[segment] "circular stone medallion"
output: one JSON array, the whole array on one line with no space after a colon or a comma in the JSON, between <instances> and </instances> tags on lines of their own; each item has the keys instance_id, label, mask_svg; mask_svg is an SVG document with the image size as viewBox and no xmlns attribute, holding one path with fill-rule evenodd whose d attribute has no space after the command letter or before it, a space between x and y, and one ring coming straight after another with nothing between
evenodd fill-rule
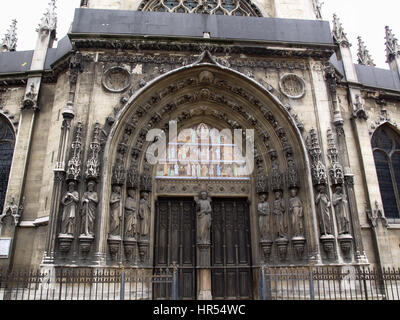
<instances>
[{"instance_id":1,"label":"circular stone medallion","mask_svg":"<svg viewBox=\"0 0 400 320\"><path fill-rule=\"evenodd\" d=\"M131 75L129 71L124 68L120 67L112 67L105 72L103 78L103 86L108 90L114 93L118 93L123 91L127 89L130 85L130 79Z\"/></svg>"},{"instance_id":2,"label":"circular stone medallion","mask_svg":"<svg viewBox=\"0 0 400 320\"><path fill-rule=\"evenodd\" d=\"M305 84L304 80L295 74L285 74L281 79L279 83L279 86L282 93L289 98L295 99L299 99L303 97L305 94Z\"/></svg>"}]
</instances>

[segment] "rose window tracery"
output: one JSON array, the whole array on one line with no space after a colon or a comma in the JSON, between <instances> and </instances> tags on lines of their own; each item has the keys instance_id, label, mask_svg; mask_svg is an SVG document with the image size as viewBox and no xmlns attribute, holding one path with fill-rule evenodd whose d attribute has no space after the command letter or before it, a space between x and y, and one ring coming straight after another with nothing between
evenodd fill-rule
<instances>
[{"instance_id":1,"label":"rose window tracery","mask_svg":"<svg viewBox=\"0 0 400 320\"><path fill-rule=\"evenodd\" d=\"M219 15L240 16L245 16L262 17L260 10L248 0L146 0L141 3L138 11L153 11L158 12L181 13L188 13L211 14Z\"/></svg>"}]
</instances>

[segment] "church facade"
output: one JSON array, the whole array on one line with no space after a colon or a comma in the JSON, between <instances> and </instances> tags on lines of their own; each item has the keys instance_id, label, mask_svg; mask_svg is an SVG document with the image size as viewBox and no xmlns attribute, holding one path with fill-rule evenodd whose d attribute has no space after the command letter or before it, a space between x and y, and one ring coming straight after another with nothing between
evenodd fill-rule
<instances>
[{"instance_id":1,"label":"church facade","mask_svg":"<svg viewBox=\"0 0 400 320\"><path fill-rule=\"evenodd\" d=\"M333 30L321 15L321 6L318 0L191 1L150 0L138 1L85 0L77 10L70 31L53 49L57 22L55 1L52 0L39 26L36 49L31 51L16 51L15 21L3 40L0 56L0 217L1 267L11 269L69 267L101 268L116 267L179 267L188 297L215 298L226 296L226 288L235 288L228 296L252 298L258 290L253 267L262 265L275 266L400 267L400 102L400 47L391 30L386 27L386 44L389 70L376 68L362 40L358 44L358 63L353 62L350 44L338 17L334 17Z\"/></svg>"}]
</instances>

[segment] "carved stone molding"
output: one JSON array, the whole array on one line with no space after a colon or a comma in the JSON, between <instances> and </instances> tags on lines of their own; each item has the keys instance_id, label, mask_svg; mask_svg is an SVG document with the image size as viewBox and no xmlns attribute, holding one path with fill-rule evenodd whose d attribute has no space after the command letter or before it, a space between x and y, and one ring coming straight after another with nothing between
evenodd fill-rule
<instances>
[{"instance_id":1,"label":"carved stone molding","mask_svg":"<svg viewBox=\"0 0 400 320\"><path fill-rule=\"evenodd\" d=\"M19 205L15 202L15 198L11 196L11 199L4 207L3 213L0 216L0 224L4 224L4 219L8 216L12 217L14 226L17 227L19 223L24 210L24 201L25 199L23 197L21 204Z\"/></svg>"},{"instance_id":2,"label":"carved stone molding","mask_svg":"<svg viewBox=\"0 0 400 320\"><path fill-rule=\"evenodd\" d=\"M82 163L81 159L82 153L82 131L83 127L81 122L78 122L77 126L76 127L74 136L73 141L71 147L71 157L67 165L67 171L66 169L67 178L68 180L72 180L79 181L79 180L81 176L81 167Z\"/></svg>"},{"instance_id":3,"label":"carved stone molding","mask_svg":"<svg viewBox=\"0 0 400 320\"><path fill-rule=\"evenodd\" d=\"M398 128L398 124L396 122L392 121L386 109L382 107L380 114L377 120L376 121L371 123L370 126L369 134L372 136L378 127L386 123L388 123L392 125L393 127Z\"/></svg>"},{"instance_id":4,"label":"carved stone molding","mask_svg":"<svg viewBox=\"0 0 400 320\"><path fill-rule=\"evenodd\" d=\"M388 227L388 222L378 201L375 201L375 209L372 210L372 211L368 209L366 211L368 219L370 223L373 228L376 228L378 224L377 225L378 221L382 221L382 225L386 228Z\"/></svg>"},{"instance_id":5,"label":"carved stone molding","mask_svg":"<svg viewBox=\"0 0 400 320\"><path fill-rule=\"evenodd\" d=\"M327 132L328 144L328 157L331 163L331 165L329 169L329 174L333 185L342 185L344 182L344 173L342 165L339 163L338 156L338 152L335 138L331 129L329 128Z\"/></svg>"},{"instance_id":6,"label":"carved stone molding","mask_svg":"<svg viewBox=\"0 0 400 320\"><path fill-rule=\"evenodd\" d=\"M307 139L309 152L310 154L312 166L312 173L313 183L315 186L320 185L326 185L328 180L327 179L326 168L322 161L321 157L322 153L320 146L319 140L315 129L313 127L310 132L310 138Z\"/></svg>"},{"instance_id":7,"label":"carved stone molding","mask_svg":"<svg viewBox=\"0 0 400 320\"><path fill-rule=\"evenodd\" d=\"M37 90L34 83L31 83L31 85L29 91L26 93L24 98L22 102L22 109L28 109L37 110L38 108L37 103L37 99L38 95Z\"/></svg>"},{"instance_id":8,"label":"carved stone molding","mask_svg":"<svg viewBox=\"0 0 400 320\"><path fill-rule=\"evenodd\" d=\"M323 247L324 250L329 260L333 260L335 256L335 237L332 235L322 235L320 239L322 243Z\"/></svg>"},{"instance_id":9,"label":"carved stone molding","mask_svg":"<svg viewBox=\"0 0 400 320\"><path fill-rule=\"evenodd\" d=\"M389 63L400 56L400 46L397 39L392 32L392 31L387 25L385 28L386 52L387 62Z\"/></svg>"},{"instance_id":10,"label":"carved stone molding","mask_svg":"<svg viewBox=\"0 0 400 320\"><path fill-rule=\"evenodd\" d=\"M210 196L219 195L235 195L248 196L251 191L250 180L216 180L214 181L198 179L174 179L162 178L157 180L157 185L156 192L160 195L198 195L201 190L206 190Z\"/></svg>"},{"instance_id":11,"label":"carved stone molding","mask_svg":"<svg viewBox=\"0 0 400 320\"><path fill-rule=\"evenodd\" d=\"M271 110L251 94L242 88L234 86L227 81L218 78L208 73L202 73L201 78L187 78L176 83L172 83L166 88L161 90L145 103L138 106L135 113L128 124L131 128L136 128L141 119L153 109L155 105L161 101L161 99L182 89L187 87L196 86L200 83L211 85L231 92L247 100L264 115L265 119L270 123L281 142L282 148L287 152L291 149L286 132L279 124ZM143 152L143 146L147 132L158 124L165 114L169 114L183 104L206 100L220 104L223 104L242 116L251 126L259 127L259 133L263 134L263 129L258 126L259 120L234 100L229 99L221 94L214 93L204 87L193 93L187 93L171 101L163 107L157 112L155 112L149 122L142 128L134 146L131 148L132 161L139 159L139 155ZM237 122L229 119L222 113L217 111L213 114L219 118L226 120L234 129L240 129L241 127ZM182 114L182 119L187 119L191 113ZM122 146L118 152L125 154L126 149ZM269 139L269 134L264 135L261 139Z\"/></svg>"},{"instance_id":12,"label":"carved stone molding","mask_svg":"<svg viewBox=\"0 0 400 320\"><path fill-rule=\"evenodd\" d=\"M99 176L100 172L100 163L99 154L101 150L100 135L100 126L97 122L93 130L93 137L91 142L89 146L88 157L87 164L86 162L86 167L85 176L87 180L97 180Z\"/></svg>"},{"instance_id":13,"label":"carved stone molding","mask_svg":"<svg viewBox=\"0 0 400 320\"><path fill-rule=\"evenodd\" d=\"M114 66L116 67L112 67L105 71L102 81L104 88L111 92L115 93L119 93L124 91L129 88L129 87L131 83L131 75L129 71L124 68L119 66Z\"/></svg>"},{"instance_id":14,"label":"carved stone molding","mask_svg":"<svg viewBox=\"0 0 400 320\"><path fill-rule=\"evenodd\" d=\"M286 74L282 76L279 82L279 86L282 93L287 97L291 99L301 99L305 94L305 84L304 80L295 74L291 73L290 74Z\"/></svg>"},{"instance_id":15,"label":"carved stone molding","mask_svg":"<svg viewBox=\"0 0 400 320\"><path fill-rule=\"evenodd\" d=\"M200 53L206 50L212 53L231 54L237 54L256 55L268 57L303 58L313 57L319 59L324 58L328 58L333 54L333 49L315 48L310 48L303 51L287 49L278 49L247 45L226 45L219 43L200 43L186 42L156 41L150 40L142 41L123 39L91 39L83 38L79 39L77 35L71 40L77 49L100 48L115 50L116 46L122 50L147 51L163 51L186 52L191 52Z\"/></svg>"},{"instance_id":16,"label":"carved stone molding","mask_svg":"<svg viewBox=\"0 0 400 320\"><path fill-rule=\"evenodd\" d=\"M356 101L353 106L353 117L356 118L366 120L368 120L368 116L365 110L364 105L361 100L361 96L360 95L356 95L355 97Z\"/></svg>"},{"instance_id":17,"label":"carved stone molding","mask_svg":"<svg viewBox=\"0 0 400 320\"><path fill-rule=\"evenodd\" d=\"M349 41L342 25L337 15L335 13L333 16L334 20L333 21L333 36L335 41L341 46L347 48L349 48L351 45Z\"/></svg>"}]
</instances>

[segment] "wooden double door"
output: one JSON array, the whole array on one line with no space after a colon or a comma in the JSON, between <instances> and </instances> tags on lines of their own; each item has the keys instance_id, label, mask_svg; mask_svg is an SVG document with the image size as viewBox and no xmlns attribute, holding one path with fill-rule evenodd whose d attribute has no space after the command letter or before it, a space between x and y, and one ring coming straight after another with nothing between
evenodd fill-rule
<instances>
[{"instance_id":1,"label":"wooden double door","mask_svg":"<svg viewBox=\"0 0 400 320\"><path fill-rule=\"evenodd\" d=\"M213 299L252 299L252 274L250 226L248 204L246 199L214 198L212 202L211 253L211 281ZM196 252L196 205L193 198L159 198L156 205L154 260L156 268L171 266L175 261L179 267L179 293L180 299L197 299L198 283Z\"/></svg>"}]
</instances>

